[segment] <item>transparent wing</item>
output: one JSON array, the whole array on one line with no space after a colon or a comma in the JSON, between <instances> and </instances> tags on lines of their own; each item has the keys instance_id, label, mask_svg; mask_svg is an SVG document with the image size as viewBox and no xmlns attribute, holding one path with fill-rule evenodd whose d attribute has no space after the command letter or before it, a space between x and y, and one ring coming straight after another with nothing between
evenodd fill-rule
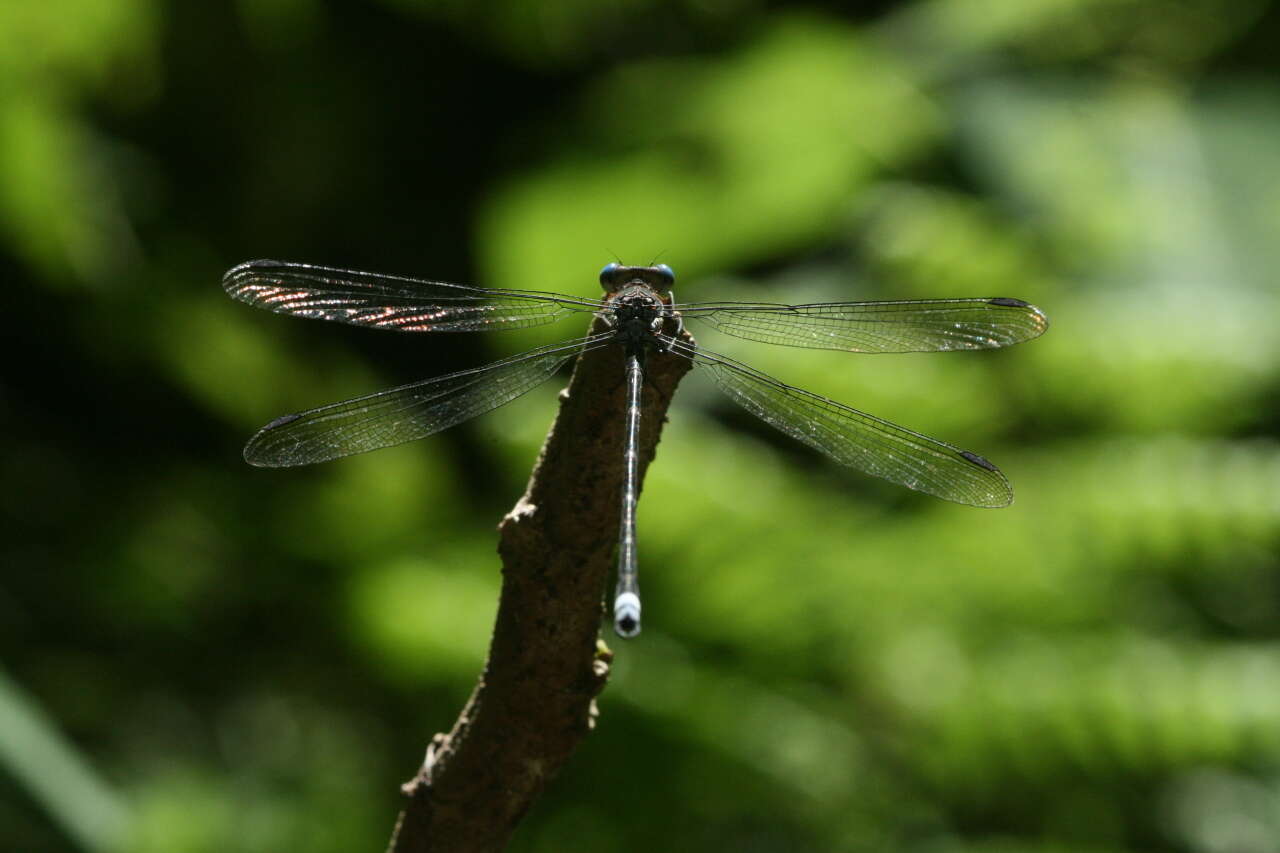
<instances>
[{"instance_id":1,"label":"transparent wing","mask_svg":"<svg viewBox=\"0 0 1280 853\"><path fill-rule=\"evenodd\" d=\"M509 402L550 378L558 368L580 352L609 344L614 335L610 331L572 342L542 347L489 365L438 377L276 419L259 430L243 449L246 462L261 467L284 467L316 463L403 443L431 435Z\"/></svg>"},{"instance_id":2,"label":"transparent wing","mask_svg":"<svg viewBox=\"0 0 1280 853\"><path fill-rule=\"evenodd\" d=\"M785 384L733 360L674 339L664 339L673 350L707 369L721 389L748 411L787 434L852 468L950 501L982 507L1003 507L1012 502L1012 488L999 470L984 458L806 391Z\"/></svg>"},{"instance_id":3,"label":"transparent wing","mask_svg":"<svg viewBox=\"0 0 1280 853\"><path fill-rule=\"evenodd\" d=\"M552 293L510 290L495 290L389 275L270 260L257 260L238 265L224 276L223 287L235 299L279 313L364 326L414 332L454 332L522 328L550 323L567 313L598 310L603 302Z\"/></svg>"},{"instance_id":4,"label":"transparent wing","mask_svg":"<svg viewBox=\"0 0 1280 853\"><path fill-rule=\"evenodd\" d=\"M675 306L684 318L704 322L727 334L752 340L791 346L875 353L936 351L999 348L1035 338L1048 329L1047 317L1036 307L1020 300L999 297L993 298L831 303L792 305L761 303L693 303Z\"/></svg>"}]
</instances>

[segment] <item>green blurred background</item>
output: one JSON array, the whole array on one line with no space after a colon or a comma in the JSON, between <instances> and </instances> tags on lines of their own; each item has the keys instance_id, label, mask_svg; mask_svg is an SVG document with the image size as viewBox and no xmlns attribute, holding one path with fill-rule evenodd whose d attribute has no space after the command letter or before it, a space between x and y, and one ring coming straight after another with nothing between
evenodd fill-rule
<instances>
[{"instance_id":1,"label":"green blurred background","mask_svg":"<svg viewBox=\"0 0 1280 853\"><path fill-rule=\"evenodd\" d=\"M1280 261L1280 5L1262 0L942 0L785 3L762 0L387 0L365 3L312 0L52 0L0 3L0 251L7 297L0 392L0 849L16 851L380 851L430 734L449 727L483 663L499 582L495 524L519 495L554 411L559 380L492 414L423 442L305 470L251 470L238 455L251 431L277 415L480 363L584 330L574 324L500 336L402 336L273 316L226 299L218 279L234 263L262 256L591 296L604 262L665 260L679 273L678 298L798 301L1002 295L1038 303L1053 321L1045 338L1008 351L871 357L770 347L704 333L703 342L783 379L989 456L1015 483L1017 503L999 512L950 505L835 468L744 415L693 376L682 386L639 509L646 633L622 645L598 729L518 830L514 851L1173 851L1257 853L1280 850L1280 336L1275 271Z\"/></svg>"}]
</instances>

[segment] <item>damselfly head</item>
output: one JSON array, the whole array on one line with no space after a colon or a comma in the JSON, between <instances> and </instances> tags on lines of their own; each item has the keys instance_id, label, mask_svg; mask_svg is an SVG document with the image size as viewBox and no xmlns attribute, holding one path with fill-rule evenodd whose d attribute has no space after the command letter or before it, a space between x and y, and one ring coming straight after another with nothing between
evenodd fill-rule
<instances>
[{"instance_id":1,"label":"damselfly head","mask_svg":"<svg viewBox=\"0 0 1280 853\"><path fill-rule=\"evenodd\" d=\"M645 267L641 266L626 266L611 262L602 269L599 277L602 287L609 292L627 284L641 283L658 290L666 290L674 286L675 274L671 267L665 264Z\"/></svg>"}]
</instances>

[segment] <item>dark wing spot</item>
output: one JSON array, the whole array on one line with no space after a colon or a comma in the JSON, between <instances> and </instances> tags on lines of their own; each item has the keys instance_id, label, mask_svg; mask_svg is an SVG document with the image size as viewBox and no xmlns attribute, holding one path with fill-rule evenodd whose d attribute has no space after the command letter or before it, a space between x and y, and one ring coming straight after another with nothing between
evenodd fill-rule
<instances>
[{"instance_id":1,"label":"dark wing spot","mask_svg":"<svg viewBox=\"0 0 1280 853\"><path fill-rule=\"evenodd\" d=\"M993 472L998 472L998 468L983 457L968 451L960 450L958 454L968 461L980 467Z\"/></svg>"},{"instance_id":2,"label":"dark wing spot","mask_svg":"<svg viewBox=\"0 0 1280 853\"><path fill-rule=\"evenodd\" d=\"M302 414L288 414L275 419L262 428L264 431L274 429L290 423L300 418Z\"/></svg>"},{"instance_id":3,"label":"dark wing spot","mask_svg":"<svg viewBox=\"0 0 1280 853\"><path fill-rule=\"evenodd\" d=\"M988 300L989 304L1010 307L1029 307L1029 303L1019 299L1004 297L996 297Z\"/></svg>"}]
</instances>

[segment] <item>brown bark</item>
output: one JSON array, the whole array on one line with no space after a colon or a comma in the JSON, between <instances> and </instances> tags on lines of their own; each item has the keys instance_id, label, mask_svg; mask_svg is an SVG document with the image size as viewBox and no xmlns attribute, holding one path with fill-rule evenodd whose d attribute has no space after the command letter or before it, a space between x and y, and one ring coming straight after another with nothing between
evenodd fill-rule
<instances>
[{"instance_id":1,"label":"brown bark","mask_svg":"<svg viewBox=\"0 0 1280 853\"><path fill-rule=\"evenodd\" d=\"M495 851L502 849L522 817L594 725L597 712L594 700L607 683L613 653L598 639L619 524L625 386L620 346L587 353L577 363L525 493L499 526L503 583L488 660L476 688L448 735L435 735L418 775L402 787L408 800L394 831L388 853ZM655 451L671 394L690 364L686 359L652 352L647 359L640 441L640 482Z\"/></svg>"}]
</instances>

